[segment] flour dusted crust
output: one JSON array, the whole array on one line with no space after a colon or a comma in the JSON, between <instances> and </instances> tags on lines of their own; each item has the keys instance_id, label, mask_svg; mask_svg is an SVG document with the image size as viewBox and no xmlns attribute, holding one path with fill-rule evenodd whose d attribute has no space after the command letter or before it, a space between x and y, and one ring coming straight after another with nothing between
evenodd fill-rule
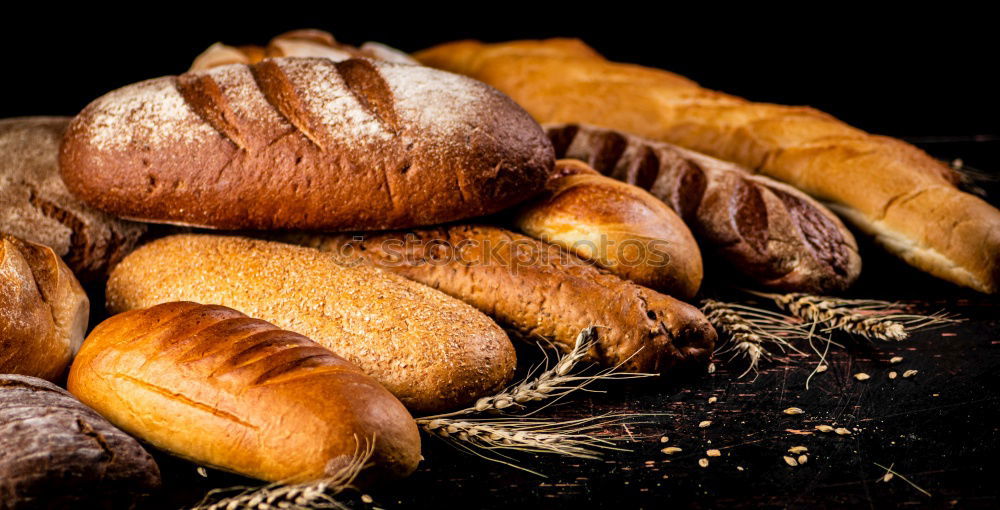
<instances>
[{"instance_id":1,"label":"flour dusted crust","mask_svg":"<svg viewBox=\"0 0 1000 510\"><path fill-rule=\"evenodd\" d=\"M88 206L69 192L61 179L58 164L59 148L62 138L71 119L67 117L25 117L0 120L0 232L16 236L24 240L49 246L61 257L82 282L104 278L111 267L132 249L146 229L144 225L117 219Z\"/></svg>"},{"instance_id":2,"label":"flour dusted crust","mask_svg":"<svg viewBox=\"0 0 1000 510\"><path fill-rule=\"evenodd\" d=\"M398 228L443 222L496 212L540 192L555 160L550 143L530 116L503 94L475 80L427 68L358 58L335 62L325 58L277 58L251 65L237 64L132 84L97 99L73 120L59 158L67 187L88 203L114 215L148 221L221 228L359 230Z\"/></svg>"}]
</instances>

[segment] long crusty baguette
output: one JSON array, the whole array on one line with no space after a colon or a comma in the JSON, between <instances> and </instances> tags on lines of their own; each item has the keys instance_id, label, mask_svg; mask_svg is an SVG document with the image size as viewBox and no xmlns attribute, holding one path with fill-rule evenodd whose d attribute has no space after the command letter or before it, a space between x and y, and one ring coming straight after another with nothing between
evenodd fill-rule
<instances>
[{"instance_id":1,"label":"long crusty baguette","mask_svg":"<svg viewBox=\"0 0 1000 510\"><path fill-rule=\"evenodd\" d=\"M198 71L235 63L248 64L255 64L266 58L291 57L320 57L338 61L361 57L404 64L419 65L417 61L405 53L382 44L374 42L366 42L359 47L355 47L338 42L329 32L312 29L302 29L288 32L273 38L266 47L256 46L231 46L220 43L216 43L197 56L189 71Z\"/></svg>"},{"instance_id":2,"label":"long crusty baguette","mask_svg":"<svg viewBox=\"0 0 1000 510\"><path fill-rule=\"evenodd\" d=\"M697 293L703 276L701 254L690 231L678 215L658 199L640 188L603 176L581 161L568 159L556 161L556 169L541 197L521 207L512 221L523 233L562 247L607 269L618 276L681 299L689 299Z\"/></svg>"},{"instance_id":3,"label":"long crusty baguette","mask_svg":"<svg viewBox=\"0 0 1000 510\"><path fill-rule=\"evenodd\" d=\"M737 165L672 145L593 126L556 124L547 126L548 132L560 157L578 158L588 162L604 174L648 190L668 205L688 222L707 251L727 263L727 267L759 284L792 292L831 293L846 290L860 275L861 261L854 237L836 216L815 200L795 188L760 175L753 175Z\"/></svg>"},{"instance_id":4,"label":"long crusty baguette","mask_svg":"<svg viewBox=\"0 0 1000 510\"><path fill-rule=\"evenodd\" d=\"M385 229L438 223L500 211L541 191L554 163L551 144L531 117L506 96L475 80L428 68L359 58L336 62L323 58L277 58L249 66L238 64L154 79L121 88L94 101L73 120L64 139L59 163L68 189L88 203L113 215L147 221L232 229L271 229L294 228L330 230Z\"/></svg>"},{"instance_id":5,"label":"long crusty baguette","mask_svg":"<svg viewBox=\"0 0 1000 510\"><path fill-rule=\"evenodd\" d=\"M227 306L310 338L356 364L390 390L413 411L430 413L457 407L502 388L513 374L517 358L508 336L487 317L470 306L423 285L368 267L343 267L316 250L286 244L235 237L204 235L177 235L150 242L127 257L114 269L107 286L108 309L113 313L174 301L189 301Z\"/></svg>"},{"instance_id":6,"label":"long crusty baguette","mask_svg":"<svg viewBox=\"0 0 1000 510\"><path fill-rule=\"evenodd\" d=\"M0 510L14 510L88 508L140 508L139 504L160 487L160 472L152 457L133 439L62 389L44 380L20 375L0 374L0 468Z\"/></svg>"},{"instance_id":7,"label":"long crusty baguette","mask_svg":"<svg viewBox=\"0 0 1000 510\"><path fill-rule=\"evenodd\" d=\"M25 240L49 246L61 257L81 281L99 280L106 277L110 268L132 249L146 229L146 225L120 220L89 207L70 193L61 179L58 165L59 145L70 121L69 117L26 117L0 120L0 231L17 236Z\"/></svg>"},{"instance_id":8,"label":"long crusty baguette","mask_svg":"<svg viewBox=\"0 0 1000 510\"><path fill-rule=\"evenodd\" d=\"M0 232L0 373L12 373L56 380L63 375L83 340L89 317L89 300L79 283L69 269L51 248L22 240Z\"/></svg>"},{"instance_id":9,"label":"long crusty baguette","mask_svg":"<svg viewBox=\"0 0 1000 510\"><path fill-rule=\"evenodd\" d=\"M295 234L288 236L292 241L318 248L342 263L377 267L428 285L469 303L525 336L539 336L551 340L565 351L571 350L579 333L585 327L598 326L599 340L590 357L607 366L619 366L628 371L669 373L676 368L705 368L717 337L715 331L697 308L613 275L553 245L497 227L457 225L446 227L360 236L313 234Z\"/></svg>"},{"instance_id":10,"label":"long crusty baguette","mask_svg":"<svg viewBox=\"0 0 1000 510\"><path fill-rule=\"evenodd\" d=\"M788 183L821 200L906 262L938 277L990 294L1000 289L1000 212L984 201L958 189L951 169L913 146L888 137L869 135L815 109L752 102L699 87L695 82L664 71L608 61L578 40L521 41L488 45L470 41L445 44L415 55L425 64L474 77L505 91L542 123L585 123L608 127L688 147L742 165Z\"/></svg>"},{"instance_id":11,"label":"long crusty baguette","mask_svg":"<svg viewBox=\"0 0 1000 510\"><path fill-rule=\"evenodd\" d=\"M123 313L104 321L89 335L70 371L68 391L124 430L160 448L194 461L271 482L303 482L334 476L371 447L374 466L368 476L403 477L413 472L420 459L420 437L415 423L402 404L373 379L352 364L305 337L225 307L176 302Z\"/></svg>"}]
</instances>

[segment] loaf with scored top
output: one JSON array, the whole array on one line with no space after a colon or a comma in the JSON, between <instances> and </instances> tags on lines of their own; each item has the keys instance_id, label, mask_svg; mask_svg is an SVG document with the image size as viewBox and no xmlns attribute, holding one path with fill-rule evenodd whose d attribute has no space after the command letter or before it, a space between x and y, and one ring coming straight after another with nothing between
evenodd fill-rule
<instances>
[{"instance_id":1,"label":"loaf with scored top","mask_svg":"<svg viewBox=\"0 0 1000 510\"><path fill-rule=\"evenodd\" d=\"M91 205L116 216L144 221L230 229L275 229L372 230L433 224L496 212L528 198L542 189L554 162L551 145L538 124L509 98L476 80L424 67L357 58L337 62L324 58L274 58L251 65L236 64L145 81L116 90L90 103L70 124L59 155L63 178L69 190Z\"/></svg>"},{"instance_id":2,"label":"loaf with scored top","mask_svg":"<svg viewBox=\"0 0 1000 510\"><path fill-rule=\"evenodd\" d=\"M818 199L909 264L945 280L991 294L1000 290L1000 210L956 187L957 177L948 166L909 144L887 137L868 134L815 109L753 102L700 87L692 81L667 71L609 61L579 40L555 39L487 44L467 40L441 45L415 54L422 63L482 80L511 96L541 123L580 123L596 125L675 144L742 165L796 187Z\"/></svg>"},{"instance_id":3,"label":"loaf with scored top","mask_svg":"<svg viewBox=\"0 0 1000 510\"><path fill-rule=\"evenodd\" d=\"M89 335L71 369L67 389L120 428L160 448L193 461L271 482L305 482L338 475L371 449L370 465L365 473L367 479L405 477L415 469L420 459L420 438L416 424L402 404L373 379L352 364L305 337L225 307L177 301L119 314L103 322Z\"/></svg>"},{"instance_id":4,"label":"loaf with scored top","mask_svg":"<svg viewBox=\"0 0 1000 510\"><path fill-rule=\"evenodd\" d=\"M199 235L176 235L151 242L126 257L111 274L107 287L108 310L115 313L179 300L224 305L308 337L350 361L375 378L415 412L430 413L457 408L503 388L513 375L516 364L516 352L504 331L489 318L468 305L421 284L367 266L349 267L338 264L317 250L287 244L229 236Z\"/></svg>"},{"instance_id":5,"label":"loaf with scored top","mask_svg":"<svg viewBox=\"0 0 1000 510\"><path fill-rule=\"evenodd\" d=\"M80 284L69 269L51 248L22 240L0 232L0 373L11 373L37 377L56 382L63 376L83 340L89 320L89 299Z\"/></svg>"},{"instance_id":6,"label":"loaf with scored top","mask_svg":"<svg viewBox=\"0 0 1000 510\"><path fill-rule=\"evenodd\" d=\"M855 282L861 272L861 261L854 236L834 214L817 201L795 188L761 175L755 175L742 167L667 143L655 141L609 129L577 124L552 124L546 128L559 156L587 161L602 173L649 191L678 213L690 226L708 254L725 262L724 268L760 285L792 292L833 293L845 290Z\"/></svg>"}]
</instances>

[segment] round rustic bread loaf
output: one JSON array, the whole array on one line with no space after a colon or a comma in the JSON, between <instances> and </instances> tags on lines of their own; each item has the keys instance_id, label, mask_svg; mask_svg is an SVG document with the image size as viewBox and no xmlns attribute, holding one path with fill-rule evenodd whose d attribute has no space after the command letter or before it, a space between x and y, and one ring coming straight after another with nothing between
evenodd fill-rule
<instances>
[{"instance_id":1,"label":"round rustic bread loaf","mask_svg":"<svg viewBox=\"0 0 1000 510\"><path fill-rule=\"evenodd\" d=\"M138 508L138 503L160 486L160 472L152 457L133 439L113 426L98 414L72 397L68 392L46 381L32 377L2 373L0 377L0 462L0 510L51 508Z\"/></svg>"},{"instance_id":2,"label":"round rustic bread loaf","mask_svg":"<svg viewBox=\"0 0 1000 510\"><path fill-rule=\"evenodd\" d=\"M504 94L475 80L424 67L357 58L336 62L323 58L275 58L251 65L237 64L145 81L116 90L94 101L73 120L64 140L60 160L63 177L70 190L92 205L117 216L148 221L218 228L357 230L399 228L440 223L500 211L541 191L554 162L552 145L532 118Z\"/></svg>"}]
</instances>

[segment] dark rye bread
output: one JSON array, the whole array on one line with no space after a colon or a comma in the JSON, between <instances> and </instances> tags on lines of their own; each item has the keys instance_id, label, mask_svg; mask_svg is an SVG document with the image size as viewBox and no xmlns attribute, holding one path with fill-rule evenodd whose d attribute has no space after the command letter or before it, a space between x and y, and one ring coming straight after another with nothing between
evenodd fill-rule
<instances>
[{"instance_id":1,"label":"dark rye bread","mask_svg":"<svg viewBox=\"0 0 1000 510\"><path fill-rule=\"evenodd\" d=\"M0 462L0 510L51 508L140 508L139 503L160 486L160 472L152 457L134 440L62 389L41 379L18 375L2 374L0 378Z\"/></svg>"},{"instance_id":2,"label":"dark rye bread","mask_svg":"<svg viewBox=\"0 0 1000 510\"><path fill-rule=\"evenodd\" d=\"M323 58L276 58L249 65L237 64L145 81L112 92L94 101L74 119L63 142L60 162L64 180L71 191L95 207L118 216L147 221L232 229L273 229L372 230L432 224L496 212L540 192L555 161L550 143L539 126L514 102L496 90L475 80L423 67L356 58L338 62Z\"/></svg>"},{"instance_id":3,"label":"dark rye bread","mask_svg":"<svg viewBox=\"0 0 1000 510\"><path fill-rule=\"evenodd\" d=\"M795 292L830 293L846 290L860 275L861 261L853 235L831 211L801 191L767 177L752 174L739 166L670 144L651 140L613 130L577 124L546 125L558 157L584 160L599 172L649 191L677 212L691 228L705 251L722 259L735 271L764 286Z\"/></svg>"},{"instance_id":4,"label":"dark rye bread","mask_svg":"<svg viewBox=\"0 0 1000 510\"><path fill-rule=\"evenodd\" d=\"M49 246L63 259L82 282L103 278L114 264L130 251L146 229L144 225L117 219L88 206L69 192L61 179L58 166L59 145L70 121L69 117L27 117L0 120L0 232L11 234L25 240Z\"/></svg>"},{"instance_id":5,"label":"dark rye bread","mask_svg":"<svg viewBox=\"0 0 1000 510\"><path fill-rule=\"evenodd\" d=\"M670 373L678 369L704 370L714 347L716 332L697 308L614 275L583 260L562 248L497 227L456 225L403 232L373 233L365 236L314 234L285 234L285 239L321 250L342 264L378 267L432 287L468 303L527 338L540 337L548 339L564 351L571 350L581 329L598 325L598 341L589 358L606 366L618 366L624 371Z\"/></svg>"}]
</instances>

